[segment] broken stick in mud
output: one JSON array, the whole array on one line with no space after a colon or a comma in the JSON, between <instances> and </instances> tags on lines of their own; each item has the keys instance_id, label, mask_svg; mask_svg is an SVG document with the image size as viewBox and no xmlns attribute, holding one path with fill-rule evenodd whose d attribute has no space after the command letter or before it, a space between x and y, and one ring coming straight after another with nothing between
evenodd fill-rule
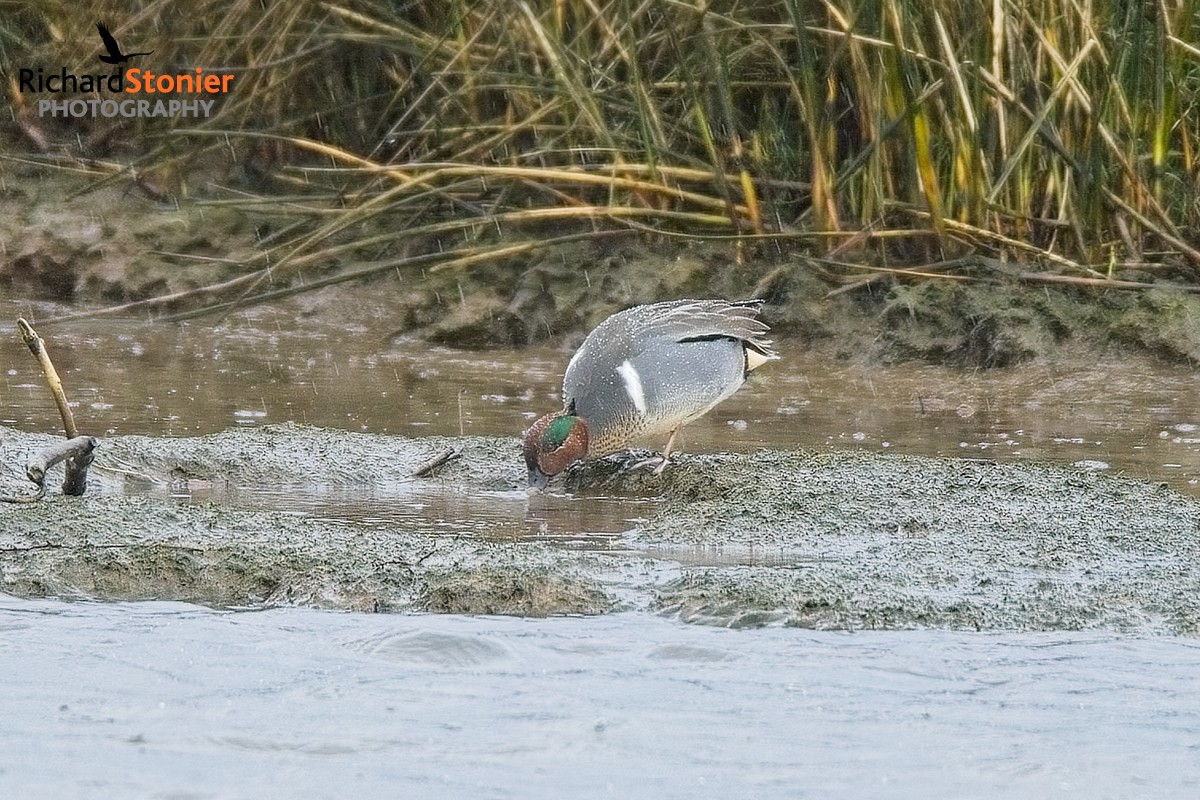
<instances>
[{"instance_id":1,"label":"broken stick in mud","mask_svg":"<svg viewBox=\"0 0 1200 800\"><path fill-rule=\"evenodd\" d=\"M445 450L417 467L410 475L415 478L421 478L428 477L445 464L458 459L463 455L463 449L460 445Z\"/></svg>"},{"instance_id":2,"label":"broken stick in mud","mask_svg":"<svg viewBox=\"0 0 1200 800\"><path fill-rule=\"evenodd\" d=\"M67 440L56 444L33 456L26 465L26 475L38 488L32 496L12 496L0 495L0 502L29 503L39 501L45 494L44 484L46 472L57 463L65 461L65 474L62 488L65 495L80 496L85 493L87 484L87 471L99 442L96 438L79 434L59 376L50 358L42 339L25 319L19 318L16 323L23 340L33 356L38 361L62 419Z\"/></svg>"}]
</instances>

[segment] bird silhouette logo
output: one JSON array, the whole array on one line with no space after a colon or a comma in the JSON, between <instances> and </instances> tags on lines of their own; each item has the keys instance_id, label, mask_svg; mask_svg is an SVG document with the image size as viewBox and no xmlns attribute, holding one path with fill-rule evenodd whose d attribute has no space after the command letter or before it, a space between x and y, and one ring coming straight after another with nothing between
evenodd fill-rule
<instances>
[{"instance_id":1,"label":"bird silhouette logo","mask_svg":"<svg viewBox=\"0 0 1200 800\"><path fill-rule=\"evenodd\" d=\"M153 51L130 53L126 54L122 52L118 43L103 22L96 22L99 33L108 53L99 55L99 59L104 63L115 64L121 64L127 62L132 58L139 56L150 55Z\"/></svg>"}]
</instances>

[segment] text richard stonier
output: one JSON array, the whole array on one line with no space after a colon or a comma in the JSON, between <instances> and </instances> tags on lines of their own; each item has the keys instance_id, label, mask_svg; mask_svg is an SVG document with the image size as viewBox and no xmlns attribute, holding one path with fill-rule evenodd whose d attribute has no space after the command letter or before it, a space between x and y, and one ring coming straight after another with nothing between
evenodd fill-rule
<instances>
[{"instance_id":1,"label":"text richard stonier","mask_svg":"<svg viewBox=\"0 0 1200 800\"><path fill-rule=\"evenodd\" d=\"M106 117L209 116L216 100L204 95L224 95L230 92L236 77L234 73L210 71L198 66L192 71L177 74L157 73L150 70L135 68L122 69L110 74L73 74L65 68L48 73L41 67L19 69L18 86L21 93L59 95L38 99L38 115L56 117L102 116ZM61 98L62 94L96 93L102 96L90 98ZM104 98L106 93L124 96Z\"/></svg>"}]
</instances>

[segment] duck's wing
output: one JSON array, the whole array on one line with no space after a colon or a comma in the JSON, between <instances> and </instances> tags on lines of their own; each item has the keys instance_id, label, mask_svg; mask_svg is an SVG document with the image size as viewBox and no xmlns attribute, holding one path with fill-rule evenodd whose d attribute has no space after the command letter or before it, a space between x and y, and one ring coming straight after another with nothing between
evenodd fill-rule
<instances>
[{"instance_id":1,"label":"duck's wing","mask_svg":"<svg viewBox=\"0 0 1200 800\"><path fill-rule=\"evenodd\" d=\"M719 300L677 300L637 306L610 316L590 333L568 363L564 376L564 404L569 405L572 399L604 388L617 368L630 359L641 361L645 355L660 352L664 345L722 339L737 340L756 355L748 369L778 357L766 335L770 328L757 317L763 304L762 300L733 301Z\"/></svg>"},{"instance_id":2,"label":"duck's wing","mask_svg":"<svg viewBox=\"0 0 1200 800\"><path fill-rule=\"evenodd\" d=\"M632 339L636 342L651 342L662 338L678 342L694 342L723 338L738 339L766 358L778 358L770 340L764 337L770 328L758 318L763 300L734 301L716 300L681 300L636 307L630 321Z\"/></svg>"}]
</instances>

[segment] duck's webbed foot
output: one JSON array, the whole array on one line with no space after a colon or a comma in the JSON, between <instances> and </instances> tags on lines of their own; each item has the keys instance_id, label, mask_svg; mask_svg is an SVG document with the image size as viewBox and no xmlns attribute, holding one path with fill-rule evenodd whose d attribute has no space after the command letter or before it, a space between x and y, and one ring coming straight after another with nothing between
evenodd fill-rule
<instances>
[{"instance_id":1,"label":"duck's webbed foot","mask_svg":"<svg viewBox=\"0 0 1200 800\"><path fill-rule=\"evenodd\" d=\"M651 457L646 458L629 465L626 469L631 470L643 469L652 467L651 475L656 477L661 475L670 462L668 457L663 454L658 454Z\"/></svg>"}]
</instances>

